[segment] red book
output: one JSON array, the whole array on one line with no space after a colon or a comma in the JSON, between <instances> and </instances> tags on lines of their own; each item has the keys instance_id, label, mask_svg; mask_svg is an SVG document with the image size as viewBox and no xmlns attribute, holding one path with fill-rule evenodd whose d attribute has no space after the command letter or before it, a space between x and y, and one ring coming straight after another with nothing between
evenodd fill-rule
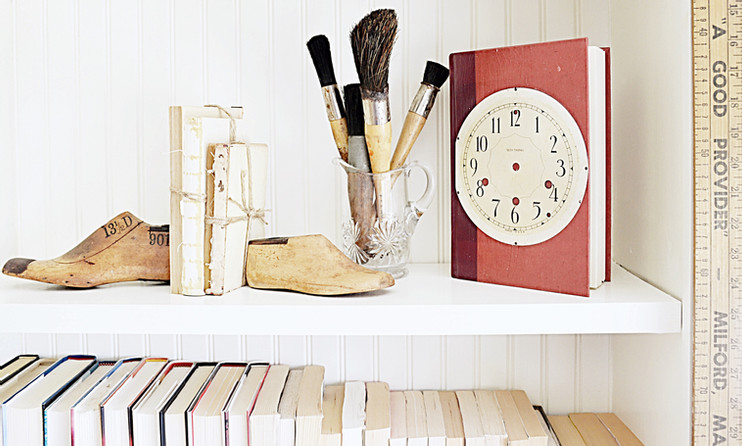
<instances>
[{"instance_id":1,"label":"red book","mask_svg":"<svg viewBox=\"0 0 742 446\"><path fill-rule=\"evenodd\" d=\"M457 53L450 55L451 83L451 172L452 276L458 278L584 296L589 296L590 282L590 181L602 174L605 185L605 263L605 281L610 279L610 78L609 50L605 50L606 168L605 172L590 172L584 197L571 220L559 233L544 241L526 246L503 243L487 235L474 224L460 203L456 188L456 140L462 125L475 106L493 93L515 87L536 90L554 98L568 111L578 126L586 145L587 153L590 159L589 123L590 119L589 94L588 45L587 38Z\"/></svg>"}]
</instances>

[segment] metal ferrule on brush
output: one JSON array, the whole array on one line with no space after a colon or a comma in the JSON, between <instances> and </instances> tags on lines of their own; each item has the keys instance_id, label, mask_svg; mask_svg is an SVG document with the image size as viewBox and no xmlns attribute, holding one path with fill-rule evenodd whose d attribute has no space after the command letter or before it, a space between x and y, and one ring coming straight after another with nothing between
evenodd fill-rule
<instances>
[{"instance_id":1,"label":"metal ferrule on brush","mask_svg":"<svg viewBox=\"0 0 742 446\"><path fill-rule=\"evenodd\" d=\"M328 119L331 121L335 121L345 117L345 113L340 92L337 84L333 84L322 87L322 94L325 102Z\"/></svg>"},{"instance_id":2,"label":"metal ferrule on brush","mask_svg":"<svg viewBox=\"0 0 742 446\"><path fill-rule=\"evenodd\" d=\"M434 104L436 96L439 91L438 87L422 82L410 106L409 111L427 119Z\"/></svg>"},{"instance_id":3,"label":"metal ferrule on brush","mask_svg":"<svg viewBox=\"0 0 742 446\"><path fill-rule=\"evenodd\" d=\"M391 121L391 117L387 91L381 92L369 92L362 89L362 101L364 116L364 121L366 125L383 125Z\"/></svg>"}]
</instances>

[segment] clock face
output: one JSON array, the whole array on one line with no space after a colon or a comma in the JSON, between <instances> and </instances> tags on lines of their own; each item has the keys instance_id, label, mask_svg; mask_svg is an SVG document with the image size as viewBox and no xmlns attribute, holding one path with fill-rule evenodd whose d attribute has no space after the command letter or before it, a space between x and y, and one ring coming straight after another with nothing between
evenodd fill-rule
<instances>
[{"instance_id":1,"label":"clock face","mask_svg":"<svg viewBox=\"0 0 742 446\"><path fill-rule=\"evenodd\" d=\"M487 97L475 106L462 124L455 142L455 190L464 210L476 226L491 238L512 245L534 245L554 237L568 225L577 212L584 198L588 177L588 160L586 147L577 123L566 109L552 97L537 90L519 87L500 90Z\"/></svg>"}]
</instances>

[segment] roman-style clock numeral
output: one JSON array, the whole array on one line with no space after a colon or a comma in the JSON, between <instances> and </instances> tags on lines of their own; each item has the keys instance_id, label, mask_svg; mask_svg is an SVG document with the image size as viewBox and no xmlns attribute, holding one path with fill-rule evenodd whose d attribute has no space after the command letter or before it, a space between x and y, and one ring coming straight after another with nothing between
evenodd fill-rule
<instances>
[{"instance_id":1,"label":"roman-style clock numeral","mask_svg":"<svg viewBox=\"0 0 742 446\"><path fill-rule=\"evenodd\" d=\"M538 133L539 133L539 116L536 116L535 119L535 132Z\"/></svg>"},{"instance_id":2,"label":"roman-style clock numeral","mask_svg":"<svg viewBox=\"0 0 742 446\"><path fill-rule=\"evenodd\" d=\"M493 117L491 121L492 123L492 132L493 134L497 133L497 134L501 133L500 123L500 119L499 117L495 118Z\"/></svg>"}]
</instances>

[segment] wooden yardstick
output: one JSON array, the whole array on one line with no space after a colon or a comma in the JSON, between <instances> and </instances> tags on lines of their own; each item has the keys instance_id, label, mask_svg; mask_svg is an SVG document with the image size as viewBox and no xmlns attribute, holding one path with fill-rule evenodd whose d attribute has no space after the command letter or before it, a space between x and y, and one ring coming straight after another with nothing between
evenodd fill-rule
<instances>
[{"instance_id":1,"label":"wooden yardstick","mask_svg":"<svg viewBox=\"0 0 742 446\"><path fill-rule=\"evenodd\" d=\"M742 0L693 0L693 41L695 204L695 266L693 413L693 445L742 445L742 232L739 227L742 216L742 105Z\"/></svg>"}]
</instances>

